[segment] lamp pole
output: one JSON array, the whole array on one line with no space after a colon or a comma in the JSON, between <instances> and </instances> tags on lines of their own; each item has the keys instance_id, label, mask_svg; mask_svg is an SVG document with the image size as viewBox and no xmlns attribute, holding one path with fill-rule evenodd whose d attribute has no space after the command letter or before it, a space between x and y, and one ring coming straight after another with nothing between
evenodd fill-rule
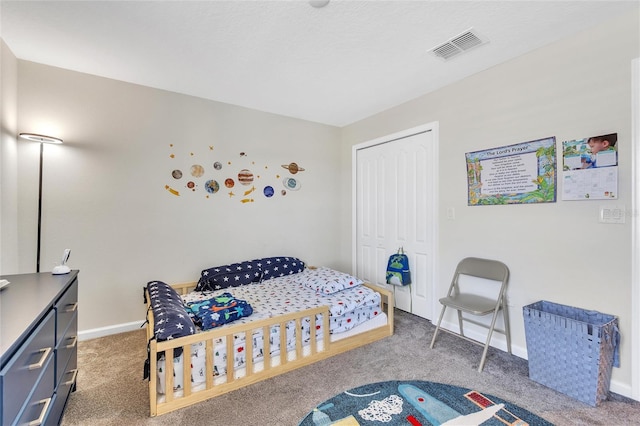
<instances>
[{"instance_id":1,"label":"lamp pole","mask_svg":"<svg viewBox=\"0 0 640 426\"><path fill-rule=\"evenodd\" d=\"M38 205L37 234L37 251L36 272L39 273L40 271L41 245L41 232L42 202L42 187L43 165L43 154L44 142L40 142L39 170L39 182Z\"/></svg>"},{"instance_id":2,"label":"lamp pole","mask_svg":"<svg viewBox=\"0 0 640 426\"><path fill-rule=\"evenodd\" d=\"M40 143L39 164L39 181L38 204L37 235L36 272L40 272L41 242L41 233L42 225L41 227L42 209L42 196L43 166L43 149L45 143L61 144L63 143L62 139L54 137L32 133L20 133L18 137Z\"/></svg>"}]
</instances>

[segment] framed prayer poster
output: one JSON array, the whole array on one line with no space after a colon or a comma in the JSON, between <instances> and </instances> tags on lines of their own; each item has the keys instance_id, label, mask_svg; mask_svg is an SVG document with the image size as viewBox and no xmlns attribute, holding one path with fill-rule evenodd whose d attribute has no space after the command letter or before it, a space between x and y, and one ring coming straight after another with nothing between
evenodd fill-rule
<instances>
[{"instance_id":1,"label":"framed prayer poster","mask_svg":"<svg viewBox=\"0 0 640 426\"><path fill-rule=\"evenodd\" d=\"M556 202L556 144L555 137L542 139L468 153L465 154L466 158L468 189L468 206L543 203Z\"/></svg>"}]
</instances>

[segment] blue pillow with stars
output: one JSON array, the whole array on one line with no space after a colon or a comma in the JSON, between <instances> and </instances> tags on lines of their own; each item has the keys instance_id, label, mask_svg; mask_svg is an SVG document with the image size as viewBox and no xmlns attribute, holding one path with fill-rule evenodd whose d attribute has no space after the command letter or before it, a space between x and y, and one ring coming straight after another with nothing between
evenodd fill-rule
<instances>
[{"instance_id":1,"label":"blue pillow with stars","mask_svg":"<svg viewBox=\"0 0 640 426\"><path fill-rule=\"evenodd\" d=\"M201 272L201 276L196 286L195 291L211 291L223 289L260 282L263 274L261 268L251 261L224 265L206 269Z\"/></svg>"},{"instance_id":2,"label":"blue pillow with stars","mask_svg":"<svg viewBox=\"0 0 640 426\"><path fill-rule=\"evenodd\" d=\"M175 290L169 285L160 281L154 281L147 284L147 288L150 299L150 308L153 312L154 322L154 334L158 342L190 335L195 333L195 327L184 306L181 298Z\"/></svg>"}]
</instances>

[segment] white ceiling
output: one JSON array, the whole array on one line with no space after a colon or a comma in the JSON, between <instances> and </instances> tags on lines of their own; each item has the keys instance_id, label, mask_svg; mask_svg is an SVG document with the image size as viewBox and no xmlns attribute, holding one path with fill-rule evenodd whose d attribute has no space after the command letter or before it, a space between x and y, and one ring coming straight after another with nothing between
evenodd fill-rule
<instances>
[{"instance_id":1,"label":"white ceiling","mask_svg":"<svg viewBox=\"0 0 640 426\"><path fill-rule=\"evenodd\" d=\"M18 58L54 66L336 126L344 126L581 31L585 31L605 20L624 13L638 13L639 1L379 1L332 0L325 8L313 8L307 0L281 1L1 1L1 37ZM428 50L471 28L488 39L489 43L445 62L429 54Z\"/></svg>"}]
</instances>

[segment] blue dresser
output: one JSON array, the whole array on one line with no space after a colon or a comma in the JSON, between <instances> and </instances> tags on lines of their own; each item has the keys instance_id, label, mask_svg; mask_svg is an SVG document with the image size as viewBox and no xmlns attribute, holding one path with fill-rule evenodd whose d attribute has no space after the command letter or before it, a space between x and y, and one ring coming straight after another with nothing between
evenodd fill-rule
<instances>
[{"instance_id":1,"label":"blue dresser","mask_svg":"<svg viewBox=\"0 0 640 426\"><path fill-rule=\"evenodd\" d=\"M78 270L73 270L69 274L59 275L48 273L39 273L1 276L11 283L0 290L0 425L55 425L60 423L68 397L75 388L77 371Z\"/></svg>"}]
</instances>

